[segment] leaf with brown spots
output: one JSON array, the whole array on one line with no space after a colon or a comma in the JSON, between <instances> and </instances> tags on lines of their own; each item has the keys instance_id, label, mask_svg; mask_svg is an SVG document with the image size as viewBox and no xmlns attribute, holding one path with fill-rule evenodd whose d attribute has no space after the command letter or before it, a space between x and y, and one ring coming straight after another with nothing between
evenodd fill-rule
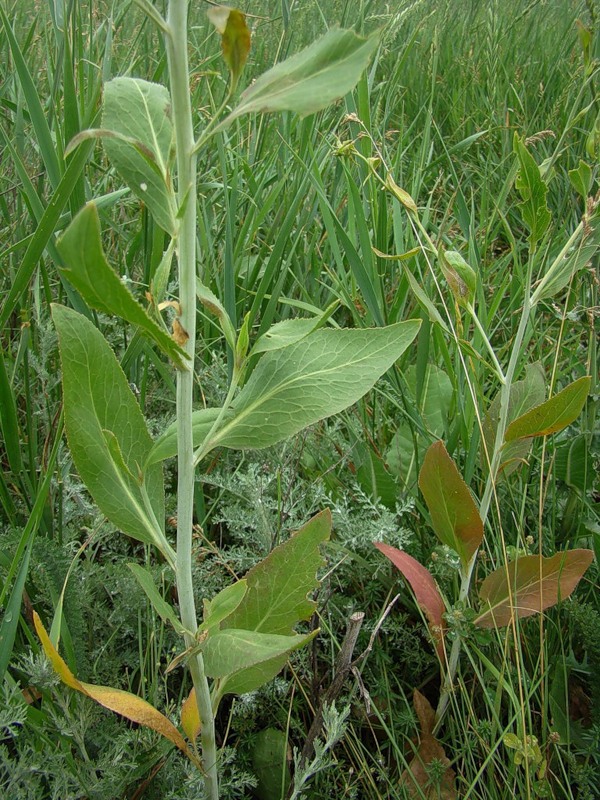
<instances>
[{"instance_id":1,"label":"leaf with brown spots","mask_svg":"<svg viewBox=\"0 0 600 800\"><path fill-rule=\"evenodd\" d=\"M442 746L435 738L432 733L435 722L435 713L429 702L416 688L413 694L413 703L419 722L421 730L420 741L414 757L402 774L400 780L400 786L405 787L408 797L423 800L457 800L458 796L455 785L455 774ZM435 761L439 762L445 768L440 781L432 781L430 774L430 766Z\"/></svg>"}]
</instances>

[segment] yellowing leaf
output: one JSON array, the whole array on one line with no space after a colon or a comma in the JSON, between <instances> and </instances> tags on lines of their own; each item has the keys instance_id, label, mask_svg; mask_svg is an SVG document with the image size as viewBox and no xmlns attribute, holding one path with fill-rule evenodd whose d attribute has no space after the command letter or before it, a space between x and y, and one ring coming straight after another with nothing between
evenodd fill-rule
<instances>
[{"instance_id":1,"label":"yellowing leaf","mask_svg":"<svg viewBox=\"0 0 600 800\"><path fill-rule=\"evenodd\" d=\"M181 725L186 735L191 741L195 741L200 733L201 729L201 723L196 700L195 690L194 687L182 705L181 712Z\"/></svg>"},{"instance_id":2,"label":"yellowing leaf","mask_svg":"<svg viewBox=\"0 0 600 800\"><path fill-rule=\"evenodd\" d=\"M91 698L104 707L121 715L133 722L143 725L159 733L168 739L192 760L196 762L196 758L189 750L182 736L172 723L166 717L150 704L141 698L128 692L111 687L90 684L79 681L72 673L51 642L38 614L34 610L33 615L35 628L44 650L54 669L64 683L71 688Z\"/></svg>"},{"instance_id":3,"label":"yellowing leaf","mask_svg":"<svg viewBox=\"0 0 600 800\"><path fill-rule=\"evenodd\" d=\"M222 37L222 50L224 59L231 73L233 90L236 86L245 65L251 45L251 36L245 20L245 16L241 11L223 6L213 6L207 12L209 19Z\"/></svg>"},{"instance_id":4,"label":"yellowing leaf","mask_svg":"<svg viewBox=\"0 0 600 800\"><path fill-rule=\"evenodd\" d=\"M483 582L478 593L484 604L482 612L475 622L479 627L490 628L509 625L513 617L524 618L543 611L569 596L574 590L593 559L593 551L585 549L577 549L559 553L547 558L534 555L521 557L494 571Z\"/></svg>"}]
</instances>

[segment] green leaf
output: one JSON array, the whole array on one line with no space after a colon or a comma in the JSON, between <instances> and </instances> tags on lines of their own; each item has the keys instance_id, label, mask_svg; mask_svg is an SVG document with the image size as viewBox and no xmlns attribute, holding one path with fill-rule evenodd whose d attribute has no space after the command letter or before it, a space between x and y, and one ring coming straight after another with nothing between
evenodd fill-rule
<instances>
[{"instance_id":1,"label":"green leaf","mask_svg":"<svg viewBox=\"0 0 600 800\"><path fill-rule=\"evenodd\" d=\"M353 31L332 28L320 39L294 56L278 64L258 78L253 84L242 93L239 104L218 127L223 128L242 115L255 112L292 111L304 116L317 112L348 93L353 89L379 44L379 32L374 33L366 39L356 35Z\"/></svg>"},{"instance_id":2,"label":"green leaf","mask_svg":"<svg viewBox=\"0 0 600 800\"><path fill-rule=\"evenodd\" d=\"M581 412L586 402L591 384L591 377L587 376L579 379L542 404L535 407L512 422L506 430L505 441L509 442L517 439L548 435L563 429L575 420Z\"/></svg>"},{"instance_id":3,"label":"green leaf","mask_svg":"<svg viewBox=\"0 0 600 800\"><path fill-rule=\"evenodd\" d=\"M140 565L133 563L129 563L128 566L132 572L154 608L159 617L166 623L170 623L177 632L182 635L186 632L184 627L179 620L174 610L170 604L165 601L156 587L151 573Z\"/></svg>"},{"instance_id":4,"label":"green leaf","mask_svg":"<svg viewBox=\"0 0 600 800\"><path fill-rule=\"evenodd\" d=\"M61 361L66 430L72 457L82 479L103 514L115 525L128 535L142 542L155 545L172 564L175 557L162 529L164 517L164 497L162 471L159 466L151 466L145 472L143 485L138 477L153 444L142 414L125 376L110 347L91 322L75 311L59 305L52 305L52 316L58 332ZM115 443L121 455L115 459Z\"/></svg>"},{"instance_id":5,"label":"green leaf","mask_svg":"<svg viewBox=\"0 0 600 800\"><path fill-rule=\"evenodd\" d=\"M510 624L514 617L523 618L543 611L568 597L573 591L592 562L594 555L591 550L579 549L555 554L548 558L535 555L521 557L494 571L482 582L479 593L482 604L482 612L475 620L475 624L484 628L502 627Z\"/></svg>"},{"instance_id":6,"label":"green leaf","mask_svg":"<svg viewBox=\"0 0 600 800\"><path fill-rule=\"evenodd\" d=\"M556 448L555 465L555 473L557 478L569 486L583 493L589 490L595 474L593 457L586 433L578 436L572 437Z\"/></svg>"},{"instance_id":7,"label":"green leaf","mask_svg":"<svg viewBox=\"0 0 600 800\"><path fill-rule=\"evenodd\" d=\"M513 383L510 390L507 421L509 424L518 417L537 405L543 403L545 396L545 376L543 368L538 362L526 368L524 379ZM499 392L490 405L483 422L483 437L481 455L481 464L484 472L488 472L494 449L501 407L501 395ZM531 448L531 442L526 440L518 440L503 446L498 471L506 477L514 471L526 460Z\"/></svg>"},{"instance_id":8,"label":"green leaf","mask_svg":"<svg viewBox=\"0 0 600 800\"><path fill-rule=\"evenodd\" d=\"M232 448L263 448L274 444L327 417L340 412L360 399L405 351L418 332L420 321L406 321L382 328L368 329L319 330L287 348L266 353L232 405L233 416L215 435L212 446L220 445Z\"/></svg>"},{"instance_id":9,"label":"green leaf","mask_svg":"<svg viewBox=\"0 0 600 800\"><path fill-rule=\"evenodd\" d=\"M169 92L164 86L134 78L120 77L107 82L104 87L104 100L102 122L103 129L115 132L117 136L104 138L104 146L107 154L120 176L140 200L145 203L158 225L173 236L177 233L176 203L169 171L172 140L171 108Z\"/></svg>"},{"instance_id":10,"label":"green leaf","mask_svg":"<svg viewBox=\"0 0 600 800\"><path fill-rule=\"evenodd\" d=\"M177 455L177 424L175 420L154 443L148 455L147 464L150 465ZM199 447L204 441L221 412L221 408L209 408L196 410L192 415L193 444L195 448ZM224 422L231 418L231 413L227 412L224 417Z\"/></svg>"},{"instance_id":11,"label":"green leaf","mask_svg":"<svg viewBox=\"0 0 600 800\"><path fill-rule=\"evenodd\" d=\"M477 507L471 493L445 448L443 442L439 441L430 446L425 456L419 476L419 486L427 504L433 529L442 543L454 549L460 556L462 563L466 566L480 544L483 537L483 524Z\"/></svg>"},{"instance_id":12,"label":"green leaf","mask_svg":"<svg viewBox=\"0 0 600 800\"><path fill-rule=\"evenodd\" d=\"M281 800L282 796L286 798L291 780L290 770L288 762L288 738L285 732L274 728L269 728L252 735L252 769L258 781L255 791L258 800Z\"/></svg>"},{"instance_id":13,"label":"green leaf","mask_svg":"<svg viewBox=\"0 0 600 800\"><path fill-rule=\"evenodd\" d=\"M209 635L202 649L206 674L212 678L223 678L283 656L286 660L290 652L301 647L313 638L317 631L307 635L278 635L245 630L228 629Z\"/></svg>"},{"instance_id":14,"label":"green leaf","mask_svg":"<svg viewBox=\"0 0 600 800\"><path fill-rule=\"evenodd\" d=\"M432 439L442 438L446 433L454 392L450 379L444 371L432 364L427 364L419 402L417 405L417 372L415 366L409 366L404 375L408 390L407 396L421 416L426 435L416 432L417 448L418 452L415 452L415 444L410 426L405 423L400 424L390 443L386 455L386 461L392 474L398 477L407 488L411 487L416 480L417 463L422 463L425 447L429 445Z\"/></svg>"},{"instance_id":15,"label":"green leaf","mask_svg":"<svg viewBox=\"0 0 600 800\"><path fill-rule=\"evenodd\" d=\"M282 349L298 342L323 325L324 321L319 317L313 318L301 318L284 320L273 325L258 339L252 348L251 355Z\"/></svg>"},{"instance_id":16,"label":"green leaf","mask_svg":"<svg viewBox=\"0 0 600 800\"><path fill-rule=\"evenodd\" d=\"M318 546L329 538L331 527L331 516L328 510L317 515L285 542L276 548L261 562L249 571L245 577L248 585L248 590L242 602L224 624L222 630L242 630L288 637L295 633L294 626L302 620L308 620L315 610L316 604L307 598L307 593L318 586L316 573L323 563ZM281 670L288 656L284 654L256 666L241 670L236 674L224 678L219 688L219 694L248 692L264 684Z\"/></svg>"},{"instance_id":17,"label":"green leaf","mask_svg":"<svg viewBox=\"0 0 600 800\"><path fill-rule=\"evenodd\" d=\"M593 175L591 167L584 161L580 159L578 167L575 169L569 170L568 174L570 182L577 193L585 200L588 196L590 194L593 183Z\"/></svg>"},{"instance_id":18,"label":"green leaf","mask_svg":"<svg viewBox=\"0 0 600 800\"><path fill-rule=\"evenodd\" d=\"M515 183L517 189L522 197L522 201L519 205L523 219L530 231L529 238L531 250L535 250L537 244L547 230L551 220L551 216L546 199L548 188L541 176L540 169L516 132L514 138L514 150L517 156L519 164L519 171Z\"/></svg>"},{"instance_id":19,"label":"green leaf","mask_svg":"<svg viewBox=\"0 0 600 800\"><path fill-rule=\"evenodd\" d=\"M178 367L183 367L186 355L170 336L152 320L136 300L107 262L102 246L100 222L96 206L93 202L87 204L76 216L58 242L57 247L66 265L59 268L90 306L111 315L115 315L138 327L158 345L164 353L170 357Z\"/></svg>"},{"instance_id":20,"label":"green leaf","mask_svg":"<svg viewBox=\"0 0 600 800\"><path fill-rule=\"evenodd\" d=\"M0 349L0 407L3 411L0 415L0 428L3 438L3 444L11 470L15 476L19 474L22 468L20 437L16 403L13 388L6 367L3 353Z\"/></svg>"},{"instance_id":21,"label":"green leaf","mask_svg":"<svg viewBox=\"0 0 600 800\"><path fill-rule=\"evenodd\" d=\"M233 613L241 603L247 591L247 580L241 579L223 589L210 601L204 601L204 620L201 626L200 630L210 629L217 626Z\"/></svg>"},{"instance_id":22,"label":"green leaf","mask_svg":"<svg viewBox=\"0 0 600 800\"><path fill-rule=\"evenodd\" d=\"M439 254L442 271L457 303L464 306L471 304L473 300L477 286L477 274L473 269L465 260L459 252L455 251L444 251L440 249Z\"/></svg>"},{"instance_id":23,"label":"green leaf","mask_svg":"<svg viewBox=\"0 0 600 800\"><path fill-rule=\"evenodd\" d=\"M245 65L251 45L251 35L246 23L245 15L241 11L223 6L217 5L208 9L207 13L208 17L222 36L221 40L223 57L231 73L231 91L234 91Z\"/></svg>"}]
</instances>

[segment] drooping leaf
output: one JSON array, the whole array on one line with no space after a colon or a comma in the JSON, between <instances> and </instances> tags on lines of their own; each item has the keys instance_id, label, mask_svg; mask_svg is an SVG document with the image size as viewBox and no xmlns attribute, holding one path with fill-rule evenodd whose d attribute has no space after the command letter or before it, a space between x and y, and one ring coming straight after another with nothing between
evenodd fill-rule
<instances>
[{"instance_id":1,"label":"drooping leaf","mask_svg":"<svg viewBox=\"0 0 600 800\"><path fill-rule=\"evenodd\" d=\"M221 41L223 57L230 71L233 91L237 85L240 76L243 70L250 50L251 42L250 31L247 26L245 16L241 11L223 6L213 6L207 10L208 17L215 26L222 37Z\"/></svg>"},{"instance_id":2,"label":"drooping leaf","mask_svg":"<svg viewBox=\"0 0 600 800\"><path fill-rule=\"evenodd\" d=\"M533 408L513 421L506 430L505 441L509 442L518 439L549 435L563 429L573 422L580 415L588 396L591 383L591 377L587 376L581 378L574 382L545 402Z\"/></svg>"},{"instance_id":3,"label":"drooping leaf","mask_svg":"<svg viewBox=\"0 0 600 800\"><path fill-rule=\"evenodd\" d=\"M424 497L431 517L431 523L434 531L442 543L454 549L459 555L463 564L466 565L479 546L483 537L483 524L477 507L471 493L446 449L442 441L432 444L425 456L419 476L419 486Z\"/></svg>"},{"instance_id":4,"label":"drooping leaf","mask_svg":"<svg viewBox=\"0 0 600 800\"><path fill-rule=\"evenodd\" d=\"M104 138L104 145L107 155L121 177L141 201L145 203L158 225L172 236L177 233L176 204L169 169L173 133L170 115L171 107L169 92L164 86L135 78L119 77L105 83L102 122L103 129L116 132L127 139L111 136ZM133 147L131 140L139 144Z\"/></svg>"},{"instance_id":5,"label":"drooping leaf","mask_svg":"<svg viewBox=\"0 0 600 800\"><path fill-rule=\"evenodd\" d=\"M582 549L556 553L553 557L541 557L537 555L523 556L496 570L486 577L478 592L482 603L482 611L475 621L476 625L485 628L502 627L510 624L513 617L524 618L543 611L568 597L573 591L590 565L594 556L592 550Z\"/></svg>"},{"instance_id":6,"label":"drooping leaf","mask_svg":"<svg viewBox=\"0 0 600 800\"><path fill-rule=\"evenodd\" d=\"M248 590L243 600L234 612L223 622L222 631L233 629L285 636L295 635L294 627L298 622L309 619L315 608L315 603L307 598L307 594L317 586L316 573L323 562L318 546L329 538L331 527L331 516L328 510L317 515L285 542L276 548L261 562L249 571L245 577L248 585ZM287 659L287 653L248 669L243 669L222 680L219 691L221 695L228 693L243 693L261 686L277 674L283 667Z\"/></svg>"},{"instance_id":7,"label":"drooping leaf","mask_svg":"<svg viewBox=\"0 0 600 800\"><path fill-rule=\"evenodd\" d=\"M195 690L193 687L191 692L183 703L181 709L181 726L190 741L195 742L201 731L201 723L196 698Z\"/></svg>"},{"instance_id":8,"label":"drooping leaf","mask_svg":"<svg viewBox=\"0 0 600 800\"><path fill-rule=\"evenodd\" d=\"M409 798L432 800L457 800L458 796L455 785L455 773L452 769L443 747L433 736L433 729L435 722L435 713L429 702L416 688L413 693L413 703L419 722L421 731L419 744L415 755L400 777L400 786L404 788ZM430 766L434 761L445 768L439 781L431 781Z\"/></svg>"},{"instance_id":9,"label":"drooping leaf","mask_svg":"<svg viewBox=\"0 0 600 800\"><path fill-rule=\"evenodd\" d=\"M158 464L145 469L142 483L140 472L148 457L152 444L143 416L126 378L111 349L101 334L89 320L71 309L53 304L52 315L58 332L61 361L66 430L72 457L82 479L103 514L115 525L128 535L147 544L154 544L173 565L174 554L165 537L162 527L164 519L164 496L162 470ZM120 456L115 460L114 442L118 445ZM148 498L152 513L147 509L144 491Z\"/></svg>"},{"instance_id":10,"label":"drooping leaf","mask_svg":"<svg viewBox=\"0 0 600 800\"><path fill-rule=\"evenodd\" d=\"M443 615L446 609L435 580L429 571L415 559L408 554L384 543L374 543L376 548L386 556L397 568L408 582L415 596L417 603L426 616L429 622L429 626L432 637L436 643L436 649L441 660L443 657L444 648L443 647L444 627Z\"/></svg>"},{"instance_id":11,"label":"drooping leaf","mask_svg":"<svg viewBox=\"0 0 600 800\"><path fill-rule=\"evenodd\" d=\"M304 50L280 63L262 75L242 93L239 103L218 128L223 128L242 115L255 112L292 111L304 116L317 112L353 89L379 44L379 32L365 38L356 35L353 31L332 28L322 37Z\"/></svg>"},{"instance_id":12,"label":"drooping leaf","mask_svg":"<svg viewBox=\"0 0 600 800\"><path fill-rule=\"evenodd\" d=\"M307 635L294 634L284 635L265 633L254 630L238 630L229 628L209 635L202 649L206 674L212 678L223 678L283 656L287 658L292 651L301 647L313 638L315 631Z\"/></svg>"},{"instance_id":13,"label":"drooping leaf","mask_svg":"<svg viewBox=\"0 0 600 800\"><path fill-rule=\"evenodd\" d=\"M96 206L92 201L81 209L57 243L57 247L65 263L65 267L58 267L90 306L111 315L118 316L136 326L154 341L179 367L183 367L186 355L170 336L151 319L107 262L102 246L100 222Z\"/></svg>"},{"instance_id":14,"label":"drooping leaf","mask_svg":"<svg viewBox=\"0 0 600 800\"><path fill-rule=\"evenodd\" d=\"M143 699L128 692L111 687L90 684L79 681L73 674L52 643L44 627L38 614L34 610L33 615L35 628L45 652L61 681L71 688L91 698L104 707L119 714L129 720L154 730L175 744L181 751L194 760L183 738L175 726L159 711Z\"/></svg>"},{"instance_id":15,"label":"drooping leaf","mask_svg":"<svg viewBox=\"0 0 600 800\"><path fill-rule=\"evenodd\" d=\"M545 396L545 377L543 367L538 362L526 368L524 379L513 383L510 389L507 420L509 424L514 420L535 406L543 403ZM484 473L489 470L489 462L493 455L501 407L501 395L499 392L492 402L484 419L482 428L483 436L481 455L481 462ZM498 471L506 477L518 468L526 459L531 448L531 442L527 440L517 440L503 446Z\"/></svg>"},{"instance_id":16,"label":"drooping leaf","mask_svg":"<svg viewBox=\"0 0 600 800\"><path fill-rule=\"evenodd\" d=\"M182 635L186 632L184 627L179 620L172 606L164 600L157 588L150 572L139 564L129 562L128 566L132 572L154 608L159 617L166 623L170 623L177 632Z\"/></svg>"},{"instance_id":17,"label":"drooping leaf","mask_svg":"<svg viewBox=\"0 0 600 800\"><path fill-rule=\"evenodd\" d=\"M216 434L212 444L235 448L263 448L274 444L327 417L340 412L359 400L394 363L414 339L421 321L406 321L383 328L367 329L322 329L283 349L266 353L232 405L232 418L225 423Z\"/></svg>"},{"instance_id":18,"label":"drooping leaf","mask_svg":"<svg viewBox=\"0 0 600 800\"><path fill-rule=\"evenodd\" d=\"M514 138L514 150L517 156L519 164L519 171L515 183L516 187L522 198L519 206L523 219L529 230L529 240L531 249L535 250L536 246L546 231L551 221L551 216L546 199L548 188L541 176L539 167L516 132Z\"/></svg>"}]
</instances>

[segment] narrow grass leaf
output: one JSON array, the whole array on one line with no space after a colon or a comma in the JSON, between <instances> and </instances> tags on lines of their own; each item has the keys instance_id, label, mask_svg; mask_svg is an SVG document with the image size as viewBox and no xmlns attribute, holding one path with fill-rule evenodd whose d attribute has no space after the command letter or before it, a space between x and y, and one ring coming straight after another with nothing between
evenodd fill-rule
<instances>
[{"instance_id":1,"label":"narrow grass leaf","mask_svg":"<svg viewBox=\"0 0 600 800\"><path fill-rule=\"evenodd\" d=\"M419 476L419 486L424 497L431 517L431 524L440 541L455 550L459 555L465 567L479 546L483 537L483 524L478 510L471 493L442 442L438 441L429 448L425 456Z\"/></svg>"},{"instance_id":2,"label":"narrow grass leaf","mask_svg":"<svg viewBox=\"0 0 600 800\"><path fill-rule=\"evenodd\" d=\"M475 624L483 628L503 627L510 624L514 617L523 618L539 613L566 598L571 594L594 559L593 551L585 549L576 549L558 553L550 557L541 557L537 555L523 556L496 570L486 577L479 590L479 595L482 602L482 611L475 620Z\"/></svg>"},{"instance_id":3,"label":"narrow grass leaf","mask_svg":"<svg viewBox=\"0 0 600 800\"><path fill-rule=\"evenodd\" d=\"M218 128L223 128L242 115L255 112L266 112L290 110L305 116L321 110L353 89L379 43L379 32L365 38L356 35L353 31L333 28L313 44L267 71L242 93L239 103Z\"/></svg>"},{"instance_id":4,"label":"narrow grass leaf","mask_svg":"<svg viewBox=\"0 0 600 800\"><path fill-rule=\"evenodd\" d=\"M184 628L171 605L164 600L157 588L151 573L146 569L140 565L135 563L129 563L128 566L146 595L159 617L166 623L170 623L177 632L182 635L186 632Z\"/></svg>"},{"instance_id":5,"label":"narrow grass leaf","mask_svg":"<svg viewBox=\"0 0 600 800\"><path fill-rule=\"evenodd\" d=\"M444 646L443 648L444 626L443 615L446 610L445 605L435 581L429 570L408 554L384 543L374 543L375 547L393 563L409 584L415 596L417 603L428 619L431 635L436 644L436 649L440 658L443 658Z\"/></svg>"},{"instance_id":6,"label":"narrow grass leaf","mask_svg":"<svg viewBox=\"0 0 600 800\"><path fill-rule=\"evenodd\" d=\"M107 262L102 246L100 222L96 205L91 201L80 211L57 243L57 247L65 263L60 269L91 307L119 317L136 326L157 344L164 353L169 356L178 367L183 368L186 355L171 337L143 309Z\"/></svg>"},{"instance_id":7,"label":"narrow grass leaf","mask_svg":"<svg viewBox=\"0 0 600 800\"><path fill-rule=\"evenodd\" d=\"M44 650L60 680L71 688L91 698L104 707L136 723L152 729L168 739L190 758L191 756L184 739L175 726L160 712L146 701L136 695L116 688L86 683L79 681L70 670L52 643L44 627L38 614L34 610L33 614L35 628Z\"/></svg>"},{"instance_id":8,"label":"narrow grass leaf","mask_svg":"<svg viewBox=\"0 0 600 800\"><path fill-rule=\"evenodd\" d=\"M334 330L323 329L284 349L266 353L232 405L233 417L215 434L213 446L221 445L232 448L262 448L272 445L333 414L338 413L358 401L395 362L415 338L421 321L406 321L383 328Z\"/></svg>"},{"instance_id":9,"label":"narrow grass leaf","mask_svg":"<svg viewBox=\"0 0 600 800\"><path fill-rule=\"evenodd\" d=\"M517 439L548 435L563 429L573 422L580 414L586 402L591 384L591 377L587 376L579 379L542 404L533 408L513 421L506 430L505 441L510 442Z\"/></svg>"},{"instance_id":10,"label":"narrow grass leaf","mask_svg":"<svg viewBox=\"0 0 600 800\"><path fill-rule=\"evenodd\" d=\"M4 354L0 349L0 407L2 411L0 415L0 428L3 438L3 443L11 470L16 477L22 468L20 437L15 396L6 368Z\"/></svg>"}]
</instances>

